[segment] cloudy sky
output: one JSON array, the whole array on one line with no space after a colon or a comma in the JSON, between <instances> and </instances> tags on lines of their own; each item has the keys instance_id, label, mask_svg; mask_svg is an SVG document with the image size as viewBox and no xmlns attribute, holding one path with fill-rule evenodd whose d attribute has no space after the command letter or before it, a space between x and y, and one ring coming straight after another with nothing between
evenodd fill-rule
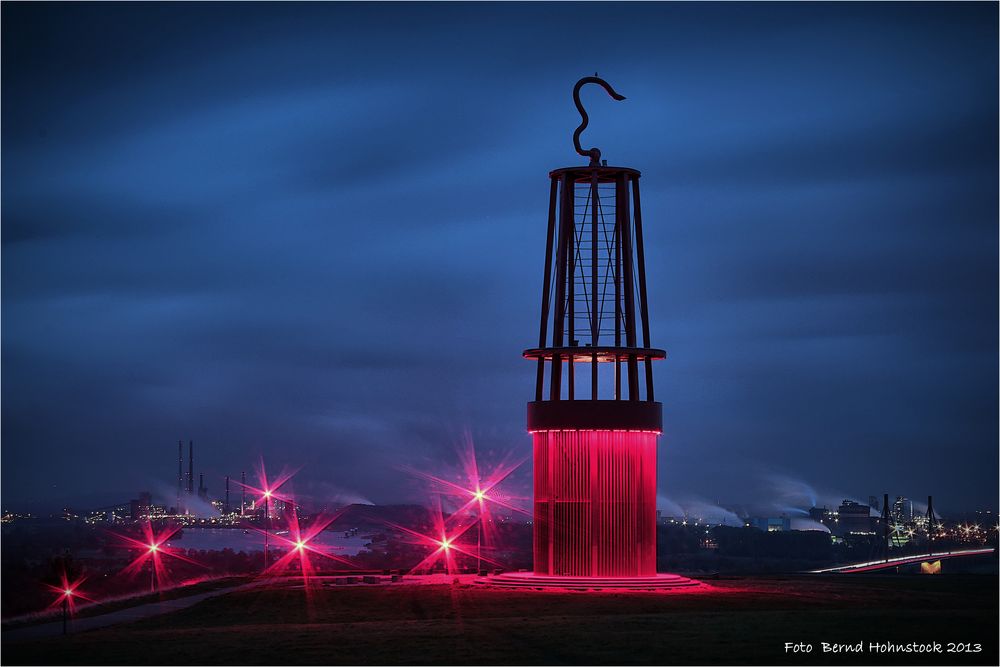
<instances>
[{"instance_id":1,"label":"cloudy sky","mask_svg":"<svg viewBox=\"0 0 1000 667\"><path fill-rule=\"evenodd\" d=\"M271 468L298 467L297 488L313 494L385 502L419 499L419 491L399 466L446 467L466 432L484 454L528 453L523 406L533 395L534 369L519 353L536 342L550 168L580 164L570 137L579 120L569 94L576 79L597 71L629 99L615 104L594 86L583 93L592 119L582 143L600 146L609 162L641 169L653 341L670 356L656 368L657 397L665 403L659 484L663 497L735 504L776 497L800 482L823 498L934 494L936 505L955 510L995 504L997 495L998 10L996 4L510 5L70 5L5 3L2 9L2 497L4 509L50 502L97 503L173 488L177 439L195 439L197 468L212 491L263 456Z\"/></svg>"}]
</instances>

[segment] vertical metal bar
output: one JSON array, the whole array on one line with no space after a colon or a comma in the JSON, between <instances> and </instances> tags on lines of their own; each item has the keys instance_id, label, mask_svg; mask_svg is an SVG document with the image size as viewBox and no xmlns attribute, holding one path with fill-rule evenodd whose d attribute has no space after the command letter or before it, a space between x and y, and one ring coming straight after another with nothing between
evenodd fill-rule
<instances>
[{"instance_id":1,"label":"vertical metal bar","mask_svg":"<svg viewBox=\"0 0 1000 667\"><path fill-rule=\"evenodd\" d=\"M624 173L618 177L619 190L621 195L622 229L622 248L624 283L626 345L631 348L636 347L636 330L635 323L631 231L627 192ZM638 371L636 358L634 354L629 354L627 360L627 368L629 400L638 400Z\"/></svg>"},{"instance_id":2,"label":"vertical metal bar","mask_svg":"<svg viewBox=\"0 0 1000 667\"><path fill-rule=\"evenodd\" d=\"M556 574L554 564L555 520L555 505L556 495L554 485L555 480L554 451L556 442L562 443L563 433L555 433L549 431L544 434L546 441L548 483L548 524L547 528L548 540L548 575Z\"/></svg>"},{"instance_id":3,"label":"vertical metal bar","mask_svg":"<svg viewBox=\"0 0 1000 667\"><path fill-rule=\"evenodd\" d=\"M644 255L644 247L642 231L638 176L634 175L632 179L632 191L634 206L635 240L639 287L640 310L643 329L642 333L643 347L650 348L650 341L648 307ZM646 401L654 401L653 377L652 368L652 359L647 356L645 360Z\"/></svg>"},{"instance_id":4,"label":"vertical metal bar","mask_svg":"<svg viewBox=\"0 0 1000 667\"><path fill-rule=\"evenodd\" d=\"M552 261L556 212L556 200L558 189L558 182L554 177L551 181L545 254L539 341L539 348L546 348L547 327L549 311L549 296L551 287ZM538 359L537 365L536 388L535 401L541 401L543 397L545 360L543 356Z\"/></svg>"},{"instance_id":5,"label":"vertical metal bar","mask_svg":"<svg viewBox=\"0 0 1000 667\"><path fill-rule=\"evenodd\" d=\"M587 442L586 454L589 460L588 480L590 505L590 542L589 546L591 561L590 576L597 576L599 572L599 548L601 541L600 521L602 514L602 508L598 480L599 458L602 452L604 434L599 431L590 431L587 436L597 442Z\"/></svg>"},{"instance_id":6,"label":"vertical metal bar","mask_svg":"<svg viewBox=\"0 0 1000 667\"><path fill-rule=\"evenodd\" d=\"M621 347L621 231L622 227L621 222L623 218L621 205L624 188L622 181L624 176L620 175L616 177L615 200L615 221L613 238L614 248L614 280L615 316L615 336L614 343L616 348ZM616 351L615 358L615 400L621 400L621 367L620 358Z\"/></svg>"},{"instance_id":7,"label":"vertical metal bar","mask_svg":"<svg viewBox=\"0 0 1000 667\"><path fill-rule=\"evenodd\" d=\"M599 333L600 320L598 312L598 211L599 204L598 179L597 170L593 168L591 180L591 236L592 240L591 257L592 288L591 327L591 343L595 348L599 343ZM591 400L598 400L598 358L595 350L591 360L591 379L592 383Z\"/></svg>"},{"instance_id":8,"label":"vertical metal bar","mask_svg":"<svg viewBox=\"0 0 1000 667\"><path fill-rule=\"evenodd\" d=\"M553 347L562 347L564 343L564 336L566 297L566 273L569 232L569 227L572 223L572 173L564 173L561 179L560 208L557 255L556 262L556 285L555 306L553 322ZM550 400L557 401L561 399L562 365L561 355L553 352L550 382Z\"/></svg>"},{"instance_id":9,"label":"vertical metal bar","mask_svg":"<svg viewBox=\"0 0 1000 667\"><path fill-rule=\"evenodd\" d=\"M577 246L575 210L575 177L569 179L571 197L569 201L570 206L569 231L570 241L568 247L569 254L568 263L568 299L567 303L568 313L568 343L571 348L575 346L575 279ZM567 400L575 400L575 350L571 350L567 370Z\"/></svg>"}]
</instances>

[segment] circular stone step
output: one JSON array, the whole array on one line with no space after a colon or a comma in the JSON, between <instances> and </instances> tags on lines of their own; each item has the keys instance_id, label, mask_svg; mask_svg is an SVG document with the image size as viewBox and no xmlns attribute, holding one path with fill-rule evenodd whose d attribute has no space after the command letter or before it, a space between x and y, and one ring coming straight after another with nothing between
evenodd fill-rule
<instances>
[{"instance_id":1,"label":"circular stone step","mask_svg":"<svg viewBox=\"0 0 1000 667\"><path fill-rule=\"evenodd\" d=\"M661 590L693 587L701 585L699 581L672 574L658 574L654 576L628 577L581 577L546 575L524 572L506 573L490 577L479 577L473 581L479 585L507 588L540 590L545 589L590 590Z\"/></svg>"}]
</instances>

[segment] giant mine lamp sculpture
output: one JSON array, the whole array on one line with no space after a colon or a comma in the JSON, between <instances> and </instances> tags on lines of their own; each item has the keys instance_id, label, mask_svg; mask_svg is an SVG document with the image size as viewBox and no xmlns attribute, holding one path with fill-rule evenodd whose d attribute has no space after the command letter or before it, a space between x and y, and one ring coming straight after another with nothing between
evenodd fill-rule
<instances>
[{"instance_id":1,"label":"giant mine lamp sculpture","mask_svg":"<svg viewBox=\"0 0 1000 667\"><path fill-rule=\"evenodd\" d=\"M606 165L598 148L582 149L579 137L590 121L578 94L589 83L600 85L614 100L625 100L605 81L595 76L582 78L574 87L573 98L583 120L572 136L577 153L590 159L587 166L565 167L550 172L550 192L538 347L525 350L522 356L537 362L535 397L527 406L527 427L533 438L534 490L534 572L531 576L505 575L505 585L550 583L554 585L649 587L688 585L696 583L678 576L656 574L656 486L657 438L662 428L662 404L655 401L652 362L666 357L664 350L651 347L638 170Z\"/></svg>"}]
</instances>

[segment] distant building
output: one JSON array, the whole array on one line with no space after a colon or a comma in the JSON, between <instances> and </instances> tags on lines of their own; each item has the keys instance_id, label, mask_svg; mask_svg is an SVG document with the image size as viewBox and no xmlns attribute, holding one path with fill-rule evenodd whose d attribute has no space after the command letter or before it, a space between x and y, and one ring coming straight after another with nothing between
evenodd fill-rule
<instances>
[{"instance_id":1,"label":"distant building","mask_svg":"<svg viewBox=\"0 0 1000 667\"><path fill-rule=\"evenodd\" d=\"M891 515L894 521L898 523L910 523L913 519L913 504L911 500L901 496L897 496L891 510Z\"/></svg>"},{"instance_id":2,"label":"distant building","mask_svg":"<svg viewBox=\"0 0 1000 667\"><path fill-rule=\"evenodd\" d=\"M134 521L149 518L151 512L152 502L151 494L148 492L140 492L138 498L130 501L130 518Z\"/></svg>"},{"instance_id":3,"label":"distant building","mask_svg":"<svg viewBox=\"0 0 1000 667\"><path fill-rule=\"evenodd\" d=\"M837 524L839 534L858 533L870 533L874 531L871 513L871 509L868 505L845 499L838 509Z\"/></svg>"},{"instance_id":4,"label":"distant building","mask_svg":"<svg viewBox=\"0 0 1000 667\"><path fill-rule=\"evenodd\" d=\"M779 517L751 517L747 519L748 526L767 532L788 531L791 529L790 518L784 515Z\"/></svg>"},{"instance_id":5,"label":"distant building","mask_svg":"<svg viewBox=\"0 0 1000 667\"><path fill-rule=\"evenodd\" d=\"M808 512L810 519L825 526L834 532L837 524L837 518L834 512L825 507L812 507Z\"/></svg>"},{"instance_id":6,"label":"distant building","mask_svg":"<svg viewBox=\"0 0 1000 667\"><path fill-rule=\"evenodd\" d=\"M280 518L285 513L286 507L286 503L280 499L272 496L269 501L251 500L248 504L248 513L252 513L257 520L262 520L266 518L273 520ZM266 508L267 514L264 513Z\"/></svg>"}]
</instances>

